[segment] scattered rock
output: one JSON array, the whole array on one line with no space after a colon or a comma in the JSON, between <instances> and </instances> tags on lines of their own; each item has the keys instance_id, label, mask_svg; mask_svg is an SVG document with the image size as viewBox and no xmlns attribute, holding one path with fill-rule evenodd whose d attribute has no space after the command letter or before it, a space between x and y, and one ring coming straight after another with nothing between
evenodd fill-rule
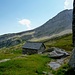
<instances>
[{"instance_id":1,"label":"scattered rock","mask_svg":"<svg viewBox=\"0 0 75 75\"><path fill-rule=\"evenodd\" d=\"M53 74L49 72L43 71L43 74L46 75L53 75Z\"/></svg>"},{"instance_id":2,"label":"scattered rock","mask_svg":"<svg viewBox=\"0 0 75 75\"><path fill-rule=\"evenodd\" d=\"M2 59L4 60L0 60L0 63L5 62L11 60L9 59Z\"/></svg>"},{"instance_id":3,"label":"scattered rock","mask_svg":"<svg viewBox=\"0 0 75 75\"><path fill-rule=\"evenodd\" d=\"M52 73L48 73L47 75L54 75Z\"/></svg>"},{"instance_id":4,"label":"scattered rock","mask_svg":"<svg viewBox=\"0 0 75 75\"><path fill-rule=\"evenodd\" d=\"M46 75L49 74L45 71L41 72Z\"/></svg>"},{"instance_id":5,"label":"scattered rock","mask_svg":"<svg viewBox=\"0 0 75 75\"><path fill-rule=\"evenodd\" d=\"M60 54L55 51L53 51L47 55L49 56L47 57L55 58L59 58L63 57L64 54Z\"/></svg>"},{"instance_id":6,"label":"scattered rock","mask_svg":"<svg viewBox=\"0 0 75 75\"><path fill-rule=\"evenodd\" d=\"M65 50L53 47L50 49L53 51L48 54L48 57L55 58L59 58L57 59L64 57L69 56L69 55Z\"/></svg>"},{"instance_id":7,"label":"scattered rock","mask_svg":"<svg viewBox=\"0 0 75 75\"><path fill-rule=\"evenodd\" d=\"M48 65L54 70L58 69L61 65L59 63L55 62L50 62Z\"/></svg>"},{"instance_id":8,"label":"scattered rock","mask_svg":"<svg viewBox=\"0 0 75 75\"><path fill-rule=\"evenodd\" d=\"M51 63L50 61L48 65L54 70L56 70L64 64L68 62L69 62L69 57L65 57L67 58L55 59L51 60Z\"/></svg>"}]
</instances>

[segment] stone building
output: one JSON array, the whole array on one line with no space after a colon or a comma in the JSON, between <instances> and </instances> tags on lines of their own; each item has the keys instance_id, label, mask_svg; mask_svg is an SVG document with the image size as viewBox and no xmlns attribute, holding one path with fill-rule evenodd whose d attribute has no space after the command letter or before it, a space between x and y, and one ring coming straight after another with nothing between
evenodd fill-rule
<instances>
[{"instance_id":1,"label":"stone building","mask_svg":"<svg viewBox=\"0 0 75 75\"><path fill-rule=\"evenodd\" d=\"M26 42L24 46L22 48L22 53L25 54L34 54L38 53L39 54L45 51L45 45L43 43L35 42Z\"/></svg>"}]
</instances>

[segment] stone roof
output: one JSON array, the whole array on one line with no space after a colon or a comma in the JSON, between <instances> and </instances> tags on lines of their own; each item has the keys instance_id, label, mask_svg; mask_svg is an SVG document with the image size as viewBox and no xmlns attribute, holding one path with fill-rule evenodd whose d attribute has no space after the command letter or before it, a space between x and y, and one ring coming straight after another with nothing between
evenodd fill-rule
<instances>
[{"instance_id":1,"label":"stone roof","mask_svg":"<svg viewBox=\"0 0 75 75\"><path fill-rule=\"evenodd\" d=\"M45 45L43 43L35 42L29 42L25 43L25 45L21 48L33 49L39 50L42 45Z\"/></svg>"}]
</instances>

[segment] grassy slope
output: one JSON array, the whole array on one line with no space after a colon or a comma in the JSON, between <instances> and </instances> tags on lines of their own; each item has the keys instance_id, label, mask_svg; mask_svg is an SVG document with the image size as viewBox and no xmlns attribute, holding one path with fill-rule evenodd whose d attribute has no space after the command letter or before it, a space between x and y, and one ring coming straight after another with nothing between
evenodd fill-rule
<instances>
[{"instance_id":1,"label":"grassy slope","mask_svg":"<svg viewBox=\"0 0 75 75\"><path fill-rule=\"evenodd\" d=\"M37 55L31 55L23 57L22 56L22 48L21 48L24 43L21 44L7 48L0 49L0 61L1 59L10 58L11 60L6 62L0 63L0 75L44 75L42 73L44 72L42 71L50 72L48 71L52 71L47 65L48 62L52 60L45 55L41 55L35 54ZM69 35L65 35L61 37L54 38L46 40L44 40L44 42L46 46L47 49L51 47L58 47L63 48L67 50L70 50L71 52L72 48L72 36L70 33ZM55 72L54 70L54 74L57 75L61 75L59 74L64 75L63 72L63 68L60 68L59 70ZM20 58L15 58L18 57ZM22 57L19 57L20 56Z\"/></svg>"},{"instance_id":2,"label":"grassy slope","mask_svg":"<svg viewBox=\"0 0 75 75\"><path fill-rule=\"evenodd\" d=\"M0 49L0 60L5 59L12 59L6 62L0 63L0 75L44 75L42 74L43 72L44 71L49 72L50 70L50 69L47 65L47 64L51 59L46 56L47 55L42 55L34 54L36 55L23 56L22 53L22 48L20 47L22 47L24 43L22 44L21 44L7 48L4 48Z\"/></svg>"},{"instance_id":3,"label":"grassy slope","mask_svg":"<svg viewBox=\"0 0 75 75\"><path fill-rule=\"evenodd\" d=\"M71 51L73 49L72 42L72 34L69 34L59 37L54 38L47 41L45 41L45 46L46 44L47 49L51 47L57 47L62 48L68 51Z\"/></svg>"},{"instance_id":4,"label":"grassy slope","mask_svg":"<svg viewBox=\"0 0 75 75\"><path fill-rule=\"evenodd\" d=\"M3 59L10 58L14 58L14 57L22 55L22 47L24 43L20 44L15 46L13 46L6 48L4 48L0 49L0 60Z\"/></svg>"},{"instance_id":5,"label":"grassy slope","mask_svg":"<svg viewBox=\"0 0 75 75\"><path fill-rule=\"evenodd\" d=\"M43 75L43 71L49 72L50 69L49 68L46 64L48 64L46 63L50 61L50 60L47 56L43 55L31 55L29 56L21 57L14 59L11 60L3 63L0 63L0 75Z\"/></svg>"}]
</instances>

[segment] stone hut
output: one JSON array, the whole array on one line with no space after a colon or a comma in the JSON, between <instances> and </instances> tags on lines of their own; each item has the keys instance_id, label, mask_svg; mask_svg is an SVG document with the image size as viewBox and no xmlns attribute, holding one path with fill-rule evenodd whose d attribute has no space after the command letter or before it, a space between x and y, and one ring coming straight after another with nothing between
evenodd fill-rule
<instances>
[{"instance_id":1,"label":"stone hut","mask_svg":"<svg viewBox=\"0 0 75 75\"><path fill-rule=\"evenodd\" d=\"M45 51L45 45L43 43L35 42L26 42L24 46L22 48L22 53L25 54L34 54L38 53L39 54Z\"/></svg>"}]
</instances>

